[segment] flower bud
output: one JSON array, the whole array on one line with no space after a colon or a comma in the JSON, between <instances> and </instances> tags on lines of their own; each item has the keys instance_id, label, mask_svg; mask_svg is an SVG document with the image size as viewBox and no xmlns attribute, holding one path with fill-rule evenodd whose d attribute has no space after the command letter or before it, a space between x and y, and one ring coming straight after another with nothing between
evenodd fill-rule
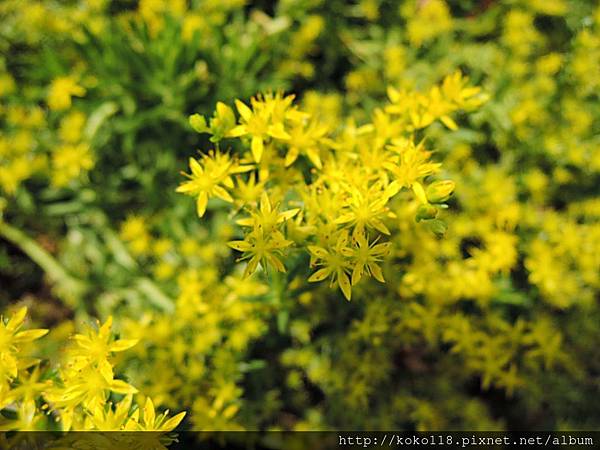
<instances>
[{"instance_id":1,"label":"flower bud","mask_svg":"<svg viewBox=\"0 0 600 450\"><path fill-rule=\"evenodd\" d=\"M202 115L198 114L194 114L189 117L189 123L190 125L196 132L201 133L207 132L208 130L207 124L205 119Z\"/></svg>"},{"instance_id":2,"label":"flower bud","mask_svg":"<svg viewBox=\"0 0 600 450\"><path fill-rule=\"evenodd\" d=\"M451 195L455 189L455 185L454 181L450 180L443 180L434 182L429 185L426 190L426 195L429 201L433 203L440 203L446 201Z\"/></svg>"},{"instance_id":3,"label":"flower bud","mask_svg":"<svg viewBox=\"0 0 600 450\"><path fill-rule=\"evenodd\" d=\"M236 120L235 115L231 107L228 106L222 102L217 102L216 109L216 113L214 119L218 127L222 128L223 130L228 131L235 126Z\"/></svg>"},{"instance_id":4,"label":"flower bud","mask_svg":"<svg viewBox=\"0 0 600 450\"><path fill-rule=\"evenodd\" d=\"M447 230L447 226L445 222L441 220L437 219L434 219L427 222L427 226L437 237L441 237L445 234Z\"/></svg>"},{"instance_id":5,"label":"flower bud","mask_svg":"<svg viewBox=\"0 0 600 450\"><path fill-rule=\"evenodd\" d=\"M417 209L416 220L418 223L422 220L428 220L433 219L437 216L438 212L437 208L430 204L423 204Z\"/></svg>"}]
</instances>

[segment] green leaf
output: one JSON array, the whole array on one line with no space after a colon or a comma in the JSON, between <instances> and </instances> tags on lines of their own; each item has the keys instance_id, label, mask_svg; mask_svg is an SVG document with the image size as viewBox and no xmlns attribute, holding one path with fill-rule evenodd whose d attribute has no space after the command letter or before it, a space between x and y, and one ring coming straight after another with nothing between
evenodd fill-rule
<instances>
[{"instance_id":1,"label":"green leaf","mask_svg":"<svg viewBox=\"0 0 600 450\"><path fill-rule=\"evenodd\" d=\"M119 110L118 105L114 102L110 101L104 103L91 113L89 117L86 125L84 131L84 135L90 140L94 138L99 129L106 120L111 116L115 114Z\"/></svg>"}]
</instances>

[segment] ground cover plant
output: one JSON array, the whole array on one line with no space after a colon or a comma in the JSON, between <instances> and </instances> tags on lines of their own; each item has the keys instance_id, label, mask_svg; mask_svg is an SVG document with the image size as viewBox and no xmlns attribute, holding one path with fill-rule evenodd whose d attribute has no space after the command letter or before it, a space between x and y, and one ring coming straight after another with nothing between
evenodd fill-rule
<instances>
[{"instance_id":1,"label":"ground cover plant","mask_svg":"<svg viewBox=\"0 0 600 450\"><path fill-rule=\"evenodd\" d=\"M175 430L599 430L600 340L600 8L593 0L499 1L284 0L251 2L242 0L36 1L6 0L0 4L0 420L0 430L155 430L156 445L169 444L163 434Z\"/></svg>"}]
</instances>

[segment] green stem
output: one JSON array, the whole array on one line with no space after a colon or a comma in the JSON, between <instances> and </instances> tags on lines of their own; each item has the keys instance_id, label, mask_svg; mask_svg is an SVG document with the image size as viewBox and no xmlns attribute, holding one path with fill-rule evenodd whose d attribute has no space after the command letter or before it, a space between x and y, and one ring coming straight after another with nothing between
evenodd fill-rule
<instances>
[{"instance_id":1,"label":"green stem","mask_svg":"<svg viewBox=\"0 0 600 450\"><path fill-rule=\"evenodd\" d=\"M271 295L273 303L280 306L283 302L284 288L284 279L285 274L280 273L273 268L270 268L270 272L268 277L271 290Z\"/></svg>"},{"instance_id":2,"label":"green stem","mask_svg":"<svg viewBox=\"0 0 600 450\"><path fill-rule=\"evenodd\" d=\"M277 311L276 320L278 330L280 334L286 334L289 322L289 306L285 290L287 286L285 273L283 274L273 269L272 270L269 277L271 292L271 299Z\"/></svg>"},{"instance_id":3,"label":"green stem","mask_svg":"<svg viewBox=\"0 0 600 450\"><path fill-rule=\"evenodd\" d=\"M41 267L51 281L57 285L66 298L70 300L79 297L84 294L87 289L86 284L70 275L51 254L44 249L34 240L18 229L1 220L0 221L0 236L7 240L16 246L34 262ZM74 306L69 300L70 306Z\"/></svg>"}]
</instances>

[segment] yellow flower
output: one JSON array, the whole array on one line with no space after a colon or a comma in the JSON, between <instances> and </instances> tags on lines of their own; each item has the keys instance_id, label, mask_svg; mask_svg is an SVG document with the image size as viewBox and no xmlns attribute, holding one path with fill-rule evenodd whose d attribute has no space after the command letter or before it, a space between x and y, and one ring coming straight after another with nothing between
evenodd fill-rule
<instances>
[{"instance_id":1,"label":"yellow flower","mask_svg":"<svg viewBox=\"0 0 600 450\"><path fill-rule=\"evenodd\" d=\"M430 40L452 29L452 18L448 7L445 1L441 0L429 0L422 2L416 2L416 13L410 19L408 23L407 32L410 41L412 45L418 47Z\"/></svg>"},{"instance_id":2,"label":"yellow flower","mask_svg":"<svg viewBox=\"0 0 600 450\"><path fill-rule=\"evenodd\" d=\"M286 111L289 107L294 97L292 96L282 97L278 95L276 96L270 96L256 97L251 99L251 103L252 109L239 100L236 100L236 106L241 118L241 124L232 129L228 135L231 137L238 137L248 135L251 137L251 151L255 162L260 162L263 154L265 140L269 138L273 138L281 140L290 140L290 135L285 131L283 121L286 117Z\"/></svg>"},{"instance_id":3,"label":"yellow flower","mask_svg":"<svg viewBox=\"0 0 600 450\"><path fill-rule=\"evenodd\" d=\"M451 75L446 76L440 86L435 85L426 93L415 92L404 89L400 90L393 87L388 87L388 93L391 103L385 109L389 114L398 115L409 125L416 129L424 128L439 119L449 128L455 131L458 127L449 114L462 109L468 110L479 106L487 100L487 96L481 93L480 87L468 87L468 77L464 77L459 70Z\"/></svg>"},{"instance_id":4,"label":"yellow flower","mask_svg":"<svg viewBox=\"0 0 600 450\"><path fill-rule=\"evenodd\" d=\"M89 425L84 428L88 429L105 430L111 430L115 431L124 429L128 421L133 398L132 394L126 394L116 405L114 409L98 405L90 411L88 419Z\"/></svg>"},{"instance_id":5,"label":"yellow flower","mask_svg":"<svg viewBox=\"0 0 600 450\"><path fill-rule=\"evenodd\" d=\"M65 352L66 361L59 372L61 384L54 386L46 392L46 397L51 405L61 411L61 417L63 421L63 429L67 431L73 426L73 416L75 408L81 406L91 411L104 406L110 392L121 394L133 394L137 392L135 388L123 380L115 379L112 365L109 358L113 353L121 352L130 348L136 344L137 340L114 339L111 330L113 317L109 317L105 323L98 327L98 330L89 329L86 334L76 334L73 338L73 344Z\"/></svg>"},{"instance_id":6,"label":"yellow flower","mask_svg":"<svg viewBox=\"0 0 600 450\"><path fill-rule=\"evenodd\" d=\"M441 165L440 163L434 163L430 162L431 152L426 150L422 141L416 146L412 140L403 140L395 140L391 146L389 147L396 155L393 161L384 163L384 167L394 175L402 187L411 187L419 180L427 176L439 172Z\"/></svg>"},{"instance_id":7,"label":"yellow flower","mask_svg":"<svg viewBox=\"0 0 600 450\"><path fill-rule=\"evenodd\" d=\"M351 300L351 282L348 273L351 269L351 264L348 258L351 254L351 250L347 247L348 241L347 233L341 231L336 238L335 245L328 249L319 246L309 245L307 250L311 253L311 265L324 266L311 275L308 280L310 282L319 282L331 276L330 287L333 287L336 282L347 300Z\"/></svg>"},{"instance_id":8,"label":"yellow flower","mask_svg":"<svg viewBox=\"0 0 600 450\"><path fill-rule=\"evenodd\" d=\"M84 113L80 111L73 111L67 115L62 119L60 124L59 135L62 140L68 143L74 144L81 140L83 129L87 119Z\"/></svg>"},{"instance_id":9,"label":"yellow flower","mask_svg":"<svg viewBox=\"0 0 600 450\"><path fill-rule=\"evenodd\" d=\"M27 308L23 307L16 312L11 318L6 321L0 315L0 384L11 381L17 376L18 369L23 367L19 367L19 353L21 345L35 340L47 334L49 330L43 329L35 329L23 331L19 331L23 324L27 313Z\"/></svg>"},{"instance_id":10,"label":"yellow flower","mask_svg":"<svg viewBox=\"0 0 600 450\"><path fill-rule=\"evenodd\" d=\"M72 338L75 344L69 351L69 355L83 358L87 364L101 364L105 362L111 353L120 352L124 351L136 345L137 340L113 340L111 329L113 320L110 316L98 329L98 332L90 328L86 334L77 334Z\"/></svg>"},{"instance_id":11,"label":"yellow flower","mask_svg":"<svg viewBox=\"0 0 600 450\"><path fill-rule=\"evenodd\" d=\"M265 191L265 181L257 181L257 176L255 172L249 176L247 181L244 181L242 177L236 177L236 182L237 186L235 191L236 197L239 201L241 205L252 204L256 204Z\"/></svg>"},{"instance_id":12,"label":"yellow flower","mask_svg":"<svg viewBox=\"0 0 600 450\"><path fill-rule=\"evenodd\" d=\"M186 414L186 412L182 412L171 418L167 419L169 411L161 414L157 415L152 400L148 397L142 411L142 416L140 419L140 410L138 409L135 411L126 425L126 430L131 431L142 431L165 432L171 431L176 428L178 424L182 421ZM158 442L158 436L154 433L146 435L149 437L143 439L154 439Z\"/></svg>"},{"instance_id":13,"label":"yellow flower","mask_svg":"<svg viewBox=\"0 0 600 450\"><path fill-rule=\"evenodd\" d=\"M353 267L351 282L353 286L358 283L365 272L376 279L381 282L385 282L381 268L378 263L382 261L383 257L389 254L391 242L377 244L378 238L371 243L368 242L368 237L360 233L353 241L353 245L349 252L345 251L352 261Z\"/></svg>"},{"instance_id":14,"label":"yellow flower","mask_svg":"<svg viewBox=\"0 0 600 450\"><path fill-rule=\"evenodd\" d=\"M205 214L206 208L210 197L217 197L227 202L233 203L233 199L229 193L225 188L233 188L234 186L231 176L232 174L245 172L251 170L251 166L243 165L239 165L226 154L212 151L207 155L203 155L200 161L190 157L189 163L192 174L185 174L190 180L183 183L175 190L178 192L197 196L197 213L200 218Z\"/></svg>"},{"instance_id":15,"label":"yellow flower","mask_svg":"<svg viewBox=\"0 0 600 450\"><path fill-rule=\"evenodd\" d=\"M289 137L290 135L289 147L285 159L285 166L287 167L294 163L300 154L304 153L317 168L322 168L319 146L322 140L328 132L328 127L316 121L312 121L308 123L299 122L293 127L289 129Z\"/></svg>"},{"instance_id":16,"label":"yellow flower","mask_svg":"<svg viewBox=\"0 0 600 450\"><path fill-rule=\"evenodd\" d=\"M385 187L380 183L376 183L364 192L354 186L350 191L349 199L342 210L342 214L334 220L336 224L347 224L354 227L353 234L354 237L364 233L365 228L375 229L385 234L391 234L382 219L390 216L390 212L386 205L390 198L394 196L400 189L400 185L396 181Z\"/></svg>"},{"instance_id":17,"label":"yellow flower","mask_svg":"<svg viewBox=\"0 0 600 450\"><path fill-rule=\"evenodd\" d=\"M0 187L8 194L14 194L21 183L23 181L29 178L37 171L45 167L46 163L45 157L41 155L32 157L29 153L25 155L20 156L4 164L0 165Z\"/></svg>"},{"instance_id":18,"label":"yellow flower","mask_svg":"<svg viewBox=\"0 0 600 450\"><path fill-rule=\"evenodd\" d=\"M451 105L448 106L449 112L460 109L467 109L467 110L481 106L487 99L487 95L481 95L481 88L476 86L468 86L469 81L468 77L463 76L461 72L458 70L452 74L445 77L439 90L442 98ZM433 86L432 92L437 92L437 86ZM449 128L454 129L450 125Z\"/></svg>"},{"instance_id":19,"label":"yellow flower","mask_svg":"<svg viewBox=\"0 0 600 450\"><path fill-rule=\"evenodd\" d=\"M279 258L283 250L293 244L293 241L287 240L281 232L276 230L267 235L260 229L256 228L246 235L245 239L240 241L231 241L227 244L232 248L246 254L237 261L250 259L245 270L244 275L246 277L252 274L256 269L260 261L265 270L270 264L279 272L285 272L285 267Z\"/></svg>"},{"instance_id":20,"label":"yellow flower","mask_svg":"<svg viewBox=\"0 0 600 450\"><path fill-rule=\"evenodd\" d=\"M196 32L201 31L207 28L206 20L204 16L200 14L186 14L183 19L182 30L182 39L186 42L190 42L194 36Z\"/></svg>"},{"instance_id":21,"label":"yellow flower","mask_svg":"<svg viewBox=\"0 0 600 450\"><path fill-rule=\"evenodd\" d=\"M385 65L385 73L387 78L393 81L400 80L405 69L406 65L406 50L403 46L395 45L386 48L384 53Z\"/></svg>"},{"instance_id":22,"label":"yellow flower","mask_svg":"<svg viewBox=\"0 0 600 450\"><path fill-rule=\"evenodd\" d=\"M147 222L146 218L139 216L131 215L121 224L120 237L125 241L132 241L142 236L148 236Z\"/></svg>"},{"instance_id":23,"label":"yellow flower","mask_svg":"<svg viewBox=\"0 0 600 450\"><path fill-rule=\"evenodd\" d=\"M298 208L282 212L272 208L267 193L262 194L259 211L251 211L251 217L238 220L238 224L253 228L243 240L231 241L227 243L231 248L243 252L244 256L238 260L250 259L243 275L250 276L256 269L260 262L265 270L269 264L279 272L285 272L285 267L279 258L282 254L284 249L292 245L293 241L285 239L284 235L276 227L291 218L299 212Z\"/></svg>"},{"instance_id":24,"label":"yellow flower","mask_svg":"<svg viewBox=\"0 0 600 450\"><path fill-rule=\"evenodd\" d=\"M55 78L52 82L49 90L47 102L51 110L64 110L71 107L72 100L72 96L76 96L80 97L86 94L86 89L79 85L74 77L70 76L64 76L66 77Z\"/></svg>"},{"instance_id":25,"label":"yellow flower","mask_svg":"<svg viewBox=\"0 0 600 450\"><path fill-rule=\"evenodd\" d=\"M64 144L55 149L52 155L52 163L54 171L52 181L55 186L61 187L67 185L70 181L79 177L82 173L90 170L94 165L94 158L88 144L83 143L77 144Z\"/></svg>"},{"instance_id":26,"label":"yellow flower","mask_svg":"<svg viewBox=\"0 0 600 450\"><path fill-rule=\"evenodd\" d=\"M12 76L8 73L2 73L0 76L0 98L5 96L14 92L16 85Z\"/></svg>"},{"instance_id":27,"label":"yellow flower","mask_svg":"<svg viewBox=\"0 0 600 450\"><path fill-rule=\"evenodd\" d=\"M261 196L260 207L259 211L251 211L251 217L240 219L235 223L244 226L263 229L265 233L269 233L274 230L276 226L292 218L299 212L299 208L290 209L280 213L277 208L273 208L266 192L263 192Z\"/></svg>"}]
</instances>

